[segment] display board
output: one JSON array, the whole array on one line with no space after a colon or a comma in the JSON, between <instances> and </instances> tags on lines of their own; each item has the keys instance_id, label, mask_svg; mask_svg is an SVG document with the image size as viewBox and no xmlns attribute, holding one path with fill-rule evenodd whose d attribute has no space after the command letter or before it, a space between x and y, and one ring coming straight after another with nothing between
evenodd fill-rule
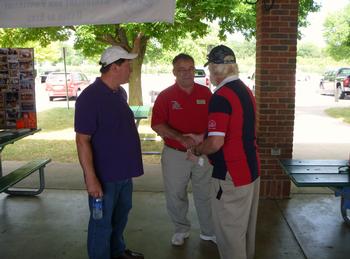
<instances>
[{"instance_id":1,"label":"display board","mask_svg":"<svg viewBox=\"0 0 350 259\"><path fill-rule=\"evenodd\" d=\"M34 58L34 50L31 48L0 48L0 128L6 129L23 128L28 128L33 129L37 128L37 123L35 103L35 81Z\"/></svg>"}]
</instances>

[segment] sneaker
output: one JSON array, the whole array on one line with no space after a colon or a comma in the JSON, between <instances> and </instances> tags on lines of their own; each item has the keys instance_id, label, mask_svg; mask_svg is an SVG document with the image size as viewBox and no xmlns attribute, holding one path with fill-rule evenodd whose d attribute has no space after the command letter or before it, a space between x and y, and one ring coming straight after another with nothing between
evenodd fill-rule
<instances>
[{"instance_id":1,"label":"sneaker","mask_svg":"<svg viewBox=\"0 0 350 259\"><path fill-rule=\"evenodd\" d=\"M215 235L211 236L207 236L207 235L200 234L200 239L201 239L205 241L210 241L216 244L217 243L216 238L216 236Z\"/></svg>"},{"instance_id":2,"label":"sneaker","mask_svg":"<svg viewBox=\"0 0 350 259\"><path fill-rule=\"evenodd\" d=\"M180 246L184 244L184 240L189 237L190 233L189 232L186 232L182 233L175 233L173 236L171 241L173 245L178 246Z\"/></svg>"}]
</instances>

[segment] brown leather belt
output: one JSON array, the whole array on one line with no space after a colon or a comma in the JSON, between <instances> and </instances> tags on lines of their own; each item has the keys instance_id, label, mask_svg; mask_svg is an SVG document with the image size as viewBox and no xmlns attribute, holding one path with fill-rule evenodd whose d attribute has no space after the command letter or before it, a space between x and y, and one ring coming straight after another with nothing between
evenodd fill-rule
<instances>
[{"instance_id":1,"label":"brown leather belt","mask_svg":"<svg viewBox=\"0 0 350 259\"><path fill-rule=\"evenodd\" d=\"M169 148L182 152L187 152L187 150L183 149L175 148L165 144L165 146L167 146Z\"/></svg>"}]
</instances>

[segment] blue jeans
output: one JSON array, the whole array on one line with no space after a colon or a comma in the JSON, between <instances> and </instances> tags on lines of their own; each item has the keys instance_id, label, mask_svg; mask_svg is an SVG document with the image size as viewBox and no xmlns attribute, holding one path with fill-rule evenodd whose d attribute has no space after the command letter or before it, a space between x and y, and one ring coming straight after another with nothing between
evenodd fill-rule
<instances>
[{"instance_id":1,"label":"blue jeans","mask_svg":"<svg viewBox=\"0 0 350 259\"><path fill-rule=\"evenodd\" d=\"M124 243L123 233L127 223L129 210L132 208L132 191L133 189L132 180L128 179L114 183L102 183L103 193L104 193L103 200L103 218L98 220L92 219L92 197L89 196L90 219L88 229L88 254L90 259L109 259L113 256L120 256L125 250L125 241Z\"/></svg>"}]
</instances>

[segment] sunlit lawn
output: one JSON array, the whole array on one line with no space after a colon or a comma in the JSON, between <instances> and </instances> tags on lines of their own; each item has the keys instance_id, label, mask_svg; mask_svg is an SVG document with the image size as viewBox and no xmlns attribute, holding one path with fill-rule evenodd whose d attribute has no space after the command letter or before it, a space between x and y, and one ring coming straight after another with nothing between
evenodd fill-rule
<instances>
[{"instance_id":1,"label":"sunlit lawn","mask_svg":"<svg viewBox=\"0 0 350 259\"><path fill-rule=\"evenodd\" d=\"M350 107L345 107L343 108L330 108L325 111L328 115L332 117L341 119L345 122L350 124Z\"/></svg>"},{"instance_id":2,"label":"sunlit lawn","mask_svg":"<svg viewBox=\"0 0 350 259\"><path fill-rule=\"evenodd\" d=\"M74 123L74 109L58 108L53 108L48 110L40 112L37 114L38 118L38 127L42 129L43 132L50 132L54 131L63 130L67 128L72 128Z\"/></svg>"},{"instance_id":3,"label":"sunlit lawn","mask_svg":"<svg viewBox=\"0 0 350 259\"><path fill-rule=\"evenodd\" d=\"M23 139L12 145L7 145L2 154L2 160L13 161L21 161L19 160L27 161L39 158L44 158L49 157L55 162L78 162L76 148L74 140L62 140L28 139ZM73 128L74 120L74 109L67 110L66 108L55 108L38 113L38 127L43 130L35 135L47 132L50 132ZM160 151L162 146L162 142L156 141L141 141L142 149L144 151ZM145 163L159 163L160 160L160 156L154 155L150 156L146 155L143 158ZM156 134L140 134L140 137L155 138ZM149 120L143 120L139 125L146 125L150 123Z\"/></svg>"}]
</instances>

